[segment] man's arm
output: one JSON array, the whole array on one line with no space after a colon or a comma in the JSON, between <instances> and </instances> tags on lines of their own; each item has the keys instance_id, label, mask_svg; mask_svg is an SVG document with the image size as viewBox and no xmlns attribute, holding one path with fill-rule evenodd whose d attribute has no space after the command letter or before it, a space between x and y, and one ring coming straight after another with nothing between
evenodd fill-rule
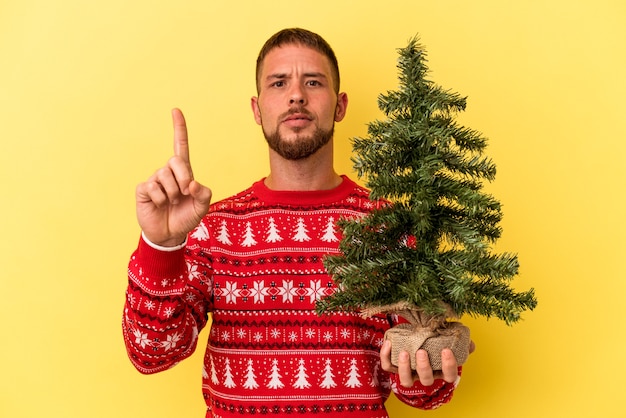
<instances>
[{"instance_id":1,"label":"man's arm","mask_svg":"<svg viewBox=\"0 0 626 418\"><path fill-rule=\"evenodd\" d=\"M165 166L158 170L145 182L138 185L136 191L136 206L138 222L142 230L142 238L130 261L128 271L128 283L123 320L124 338L130 359L139 371L146 373L153 373L170 367L193 352L196 344L198 331L206 324L207 308L199 285L196 289L188 268L185 251L183 243L191 230L195 228L208 211L212 192L194 180L189 157L189 149L186 123L181 110L173 109L172 114L174 130L174 155ZM206 274L211 271L209 267L201 269Z\"/></svg>"}]
</instances>

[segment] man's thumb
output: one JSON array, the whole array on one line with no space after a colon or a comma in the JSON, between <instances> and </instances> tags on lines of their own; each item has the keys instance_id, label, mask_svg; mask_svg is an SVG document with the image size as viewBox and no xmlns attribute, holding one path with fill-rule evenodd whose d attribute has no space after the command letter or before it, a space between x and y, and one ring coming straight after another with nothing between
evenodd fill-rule
<instances>
[{"instance_id":1,"label":"man's thumb","mask_svg":"<svg viewBox=\"0 0 626 418\"><path fill-rule=\"evenodd\" d=\"M212 191L198 182L194 180L189 184L189 190L191 195L197 203L202 210L202 215L206 214L209 208L212 196Z\"/></svg>"}]
</instances>

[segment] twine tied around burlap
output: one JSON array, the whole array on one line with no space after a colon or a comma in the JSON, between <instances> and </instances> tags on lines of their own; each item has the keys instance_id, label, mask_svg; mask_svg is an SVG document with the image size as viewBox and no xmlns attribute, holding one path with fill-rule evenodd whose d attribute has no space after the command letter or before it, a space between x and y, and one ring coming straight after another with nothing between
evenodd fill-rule
<instances>
[{"instance_id":1,"label":"twine tied around burlap","mask_svg":"<svg viewBox=\"0 0 626 418\"><path fill-rule=\"evenodd\" d=\"M371 307L362 310L361 316L368 317L381 313L396 314L406 319L408 323L399 324L386 331L384 340L391 340L392 346L391 358L392 364L397 366L400 352L405 351L409 353L412 370L416 370L415 354L420 348L426 350L433 370L442 370L441 351L445 348L450 348L455 356L458 365L463 364L469 355L470 337L469 328L458 322L448 320L448 318L458 318L456 314L449 306L445 305L445 313L438 315L428 315L420 308L405 302L400 302L395 304Z\"/></svg>"}]
</instances>

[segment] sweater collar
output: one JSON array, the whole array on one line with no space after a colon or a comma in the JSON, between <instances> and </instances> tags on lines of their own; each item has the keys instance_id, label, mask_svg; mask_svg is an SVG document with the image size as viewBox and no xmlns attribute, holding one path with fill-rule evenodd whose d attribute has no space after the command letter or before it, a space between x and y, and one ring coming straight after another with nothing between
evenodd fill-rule
<instances>
[{"instance_id":1,"label":"sweater collar","mask_svg":"<svg viewBox=\"0 0 626 418\"><path fill-rule=\"evenodd\" d=\"M252 191L263 201L270 204L301 205L322 205L339 201L345 199L353 190L357 185L345 175L341 175L342 181L340 185L332 189L326 190L305 191L271 190L264 183L265 177L252 185Z\"/></svg>"}]
</instances>

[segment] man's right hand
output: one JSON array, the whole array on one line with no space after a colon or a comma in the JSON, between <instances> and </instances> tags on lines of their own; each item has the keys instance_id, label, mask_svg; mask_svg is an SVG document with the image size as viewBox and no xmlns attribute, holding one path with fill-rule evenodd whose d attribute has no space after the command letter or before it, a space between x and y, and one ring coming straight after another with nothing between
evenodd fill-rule
<instances>
[{"instance_id":1,"label":"man's right hand","mask_svg":"<svg viewBox=\"0 0 626 418\"><path fill-rule=\"evenodd\" d=\"M189 155L189 148L186 123L182 112L178 109L173 109L172 114L174 133L174 156L170 158L166 165L157 171L145 182L138 185L136 189L136 206L138 222L144 234L152 243L166 247L180 245L186 238L188 233L194 229L208 211L212 194L210 189L194 180Z\"/></svg>"}]
</instances>

